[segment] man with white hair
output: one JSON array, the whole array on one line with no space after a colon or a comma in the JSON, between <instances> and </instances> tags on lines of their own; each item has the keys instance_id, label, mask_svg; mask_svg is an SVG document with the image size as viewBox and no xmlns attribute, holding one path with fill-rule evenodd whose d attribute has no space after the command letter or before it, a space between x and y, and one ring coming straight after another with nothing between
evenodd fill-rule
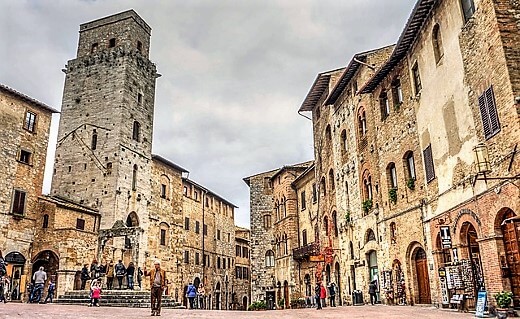
<instances>
[{"instance_id":1,"label":"man with white hair","mask_svg":"<svg viewBox=\"0 0 520 319\"><path fill-rule=\"evenodd\" d=\"M47 280L47 275L45 271L43 266L41 266L38 271L35 272L32 279L34 280L34 287L32 296L31 301L40 303L43 292L44 285L46 280Z\"/></svg>"},{"instance_id":2,"label":"man with white hair","mask_svg":"<svg viewBox=\"0 0 520 319\"><path fill-rule=\"evenodd\" d=\"M144 276L150 276L151 301L151 316L160 316L161 306L161 299L163 291L166 285L166 275L164 270L160 268L160 261L155 259L154 263L154 267L151 271L147 271L146 267L144 267Z\"/></svg>"}]
</instances>

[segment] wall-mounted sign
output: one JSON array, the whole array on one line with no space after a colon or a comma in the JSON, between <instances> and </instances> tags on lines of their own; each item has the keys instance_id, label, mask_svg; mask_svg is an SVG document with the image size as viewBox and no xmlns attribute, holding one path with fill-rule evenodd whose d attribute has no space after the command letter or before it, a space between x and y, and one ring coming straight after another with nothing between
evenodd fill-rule
<instances>
[{"instance_id":1,"label":"wall-mounted sign","mask_svg":"<svg viewBox=\"0 0 520 319\"><path fill-rule=\"evenodd\" d=\"M449 226L441 226L440 229L441 245L443 249L448 249L452 247L452 243Z\"/></svg>"},{"instance_id":2,"label":"wall-mounted sign","mask_svg":"<svg viewBox=\"0 0 520 319\"><path fill-rule=\"evenodd\" d=\"M312 262L324 262L325 260L324 255L318 255L316 256L309 256L309 261Z\"/></svg>"},{"instance_id":3,"label":"wall-mounted sign","mask_svg":"<svg viewBox=\"0 0 520 319\"><path fill-rule=\"evenodd\" d=\"M444 267L441 267L438 269L439 277L443 278L441 277L446 277L446 269Z\"/></svg>"}]
</instances>

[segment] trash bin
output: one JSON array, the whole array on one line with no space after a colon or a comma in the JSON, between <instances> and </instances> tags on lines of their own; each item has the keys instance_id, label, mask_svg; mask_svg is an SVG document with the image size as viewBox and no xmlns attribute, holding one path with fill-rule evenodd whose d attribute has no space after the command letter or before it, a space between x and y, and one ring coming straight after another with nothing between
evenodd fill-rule
<instances>
[{"instance_id":1,"label":"trash bin","mask_svg":"<svg viewBox=\"0 0 520 319\"><path fill-rule=\"evenodd\" d=\"M362 291L358 290L354 290L352 294L352 299L353 305L363 305L363 296Z\"/></svg>"}]
</instances>

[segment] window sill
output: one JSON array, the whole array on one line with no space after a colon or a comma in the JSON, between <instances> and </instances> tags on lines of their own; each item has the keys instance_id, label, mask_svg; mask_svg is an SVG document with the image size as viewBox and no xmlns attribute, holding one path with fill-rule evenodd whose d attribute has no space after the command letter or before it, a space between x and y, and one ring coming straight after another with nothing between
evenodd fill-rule
<instances>
[{"instance_id":1,"label":"window sill","mask_svg":"<svg viewBox=\"0 0 520 319\"><path fill-rule=\"evenodd\" d=\"M23 129L27 132L32 133L30 134L36 135L37 133L36 134L36 129L35 129L32 131L27 128L23 127Z\"/></svg>"},{"instance_id":2,"label":"window sill","mask_svg":"<svg viewBox=\"0 0 520 319\"><path fill-rule=\"evenodd\" d=\"M33 167L33 164L19 160L17 160L18 163L23 164L30 167Z\"/></svg>"}]
</instances>

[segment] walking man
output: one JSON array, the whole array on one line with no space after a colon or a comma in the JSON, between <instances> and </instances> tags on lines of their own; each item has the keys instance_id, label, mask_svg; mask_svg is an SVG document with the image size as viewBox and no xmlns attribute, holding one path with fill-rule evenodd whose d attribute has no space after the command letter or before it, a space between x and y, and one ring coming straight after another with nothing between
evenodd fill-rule
<instances>
[{"instance_id":1,"label":"walking man","mask_svg":"<svg viewBox=\"0 0 520 319\"><path fill-rule=\"evenodd\" d=\"M114 277L114 266L112 261L110 261L107 266L106 272L107 284L107 288L108 290L112 290Z\"/></svg>"},{"instance_id":2,"label":"walking man","mask_svg":"<svg viewBox=\"0 0 520 319\"><path fill-rule=\"evenodd\" d=\"M81 285L80 289L83 290L85 289L86 283L90 278L89 271L87 267L87 263L86 265L85 263L81 271L80 276L81 281Z\"/></svg>"},{"instance_id":3,"label":"walking man","mask_svg":"<svg viewBox=\"0 0 520 319\"><path fill-rule=\"evenodd\" d=\"M187 290L187 296L189 300L189 305L191 310L195 309L194 308L194 302L196 295L197 297L197 292L195 286L191 283L189 283Z\"/></svg>"},{"instance_id":4,"label":"walking man","mask_svg":"<svg viewBox=\"0 0 520 319\"><path fill-rule=\"evenodd\" d=\"M328 286L329 294L329 303L331 307L336 307L335 299L336 289L334 282L330 282Z\"/></svg>"},{"instance_id":5,"label":"walking man","mask_svg":"<svg viewBox=\"0 0 520 319\"><path fill-rule=\"evenodd\" d=\"M318 310L322 309L320 296L321 294L321 286L319 282L317 282L315 288L315 298L317 307L317 311Z\"/></svg>"},{"instance_id":6,"label":"walking man","mask_svg":"<svg viewBox=\"0 0 520 319\"><path fill-rule=\"evenodd\" d=\"M122 287L122 281L126 274L126 269L123 263L122 264L122 260L118 260L118 262L115 267L115 274L117 278L119 286L120 291Z\"/></svg>"},{"instance_id":7,"label":"walking man","mask_svg":"<svg viewBox=\"0 0 520 319\"><path fill-rule=\"evenodd\" d=\"M376 282L374 279L369 285L369 292L371 305L374 305L376 302L377 304L377 287Z\"/></svg>"},{"instance_id":8,"label":"walking man","mask_svg":"<svg viewBox=\"0 0 520 319\"><path fill-rule=\"evenodd\" d=\"M144 267L144 276L150 276L151 298L151 316L160 316L161 306L161 299L163 291L166 285L166 276L165 271L160 268L160 261L156 260L154 263L154 267L151 271L147 271L146 267Z\"/></svg>"},{"instance_id":9,"label":"walking man","mask_svg":"<svg viewBox=\"0 0 520 319\"><path fill-rule=\"evenodd\" d=\"M44 285L46 280L47 280L47 275L45 271L43 266L41 266L37 272L35 272L32 279L34 280L35 284L33 291L33 295L31 299L33 302L37 302L39 303L43 294Z\"/></svg>"}]
</instances>

